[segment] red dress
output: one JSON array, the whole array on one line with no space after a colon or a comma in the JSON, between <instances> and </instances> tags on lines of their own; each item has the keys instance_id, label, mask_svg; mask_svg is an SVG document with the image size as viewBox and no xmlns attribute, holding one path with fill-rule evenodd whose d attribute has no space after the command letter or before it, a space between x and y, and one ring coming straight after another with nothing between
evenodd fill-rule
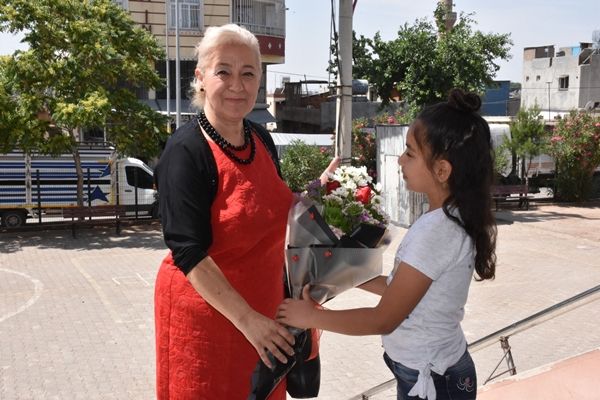
<instances>
[{"instance_id":1,"label":"red dress","mask_svg":"<svg viewBox=\"0 0 600 400\"><path fill-rule=\"evenodd\" d=\"M231 161L214 142L209 142L217 164L219 184L211 210L213 243L208 252L230 283L254 310L274 319L277 307L283 299L283 277L285 234L288 211L292 201L291 191L279 177L268 152L255 133L256 155L252 164L244 165ZM197 293L183 273L175 266L170 252L162 263L156 280L155 297L155 312L157 355L157 395L160 400L247 399L251 388L251 375L259 358L254 348L234 325L211 306ZM270 400L281 400L285 398L285 379L270 396Z\"/></svg>"}]
</instances>

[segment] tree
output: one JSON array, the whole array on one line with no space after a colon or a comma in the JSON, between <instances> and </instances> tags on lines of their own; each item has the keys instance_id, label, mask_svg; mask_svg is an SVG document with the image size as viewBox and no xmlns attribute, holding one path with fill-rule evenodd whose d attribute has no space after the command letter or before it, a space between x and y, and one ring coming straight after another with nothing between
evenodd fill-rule
<instances>
[{"instance_id":1,"label":"tree","mask_svg":"<svg viewBox=\"0 0 600 400\"><path fill-rule=\"evenodd\" d=\"M571 111L569 115L559 120L558 124L550 135L549 140L548 153L554 158L556 175L556 197L566 201L581 201L589 198L591 191L594 171L600 164L600 118L594 117L589 113L583 112Z\"/></svg>"},{"instance_id":2,"label":"tree","mask_svg":"<svg viewBox=\"0 0 600 400\"><path fill-rule=\"evenodd\" d=\"M399 29L397 39L385 42L377 32L372 40L361 36L353 40L353 69L355 78L367 79L375 87L384 104L394 99L396 90L414 112L417 108L440 101L445 99L450 89L457 87L480 93L489 85L499 68L496 59L510 59L509 50L512 43L509 38L509 34L486 34L472 30L471 25L475 23L470 14L461 13L453 29L447 32L444 24L445 6L440 3L435 11L436 25L424 19L415 21L413 25L406 24Z\"/></svg>"},{"instance_id":3,"label":"tree","mask_svg":"<svg viewBox=\"0 0 600 400\"><path fill-rule=\"evenodd\" d=\"M512 169L511 174L517 174L517 165L521 164L521 169L520 173L521 177L526 178L529 172L529 166L533 158L541 154L545 147L544 140L545 134L544 123L540 116L540 111L539 107L535 106L529 109L521 109L517 114L516 118L511 124L511 137L504 142L507 148L512 153Z\"/></svg>"},{"instance_id":4,"label":"tree","mask_svg":"<svg viewBox=\"0 0 600 400\"><path fill-rule=\"evenodd\" d=\"M129 15L111 0L4 0L0 6L0 31L23 32L30 49L18 52L0 61L0 101L2 108L0 119L0 149L5 152L17 147L27 153L35 151L54 155L67 152L73 154L78 176L78 204L83 202L83 173L79 157L77 135L83 128L106 127L108 140L113 143L119 153L146 158L157 155L167 134L165 118L137 100L134 91L160 87L162 83L154 67L155 62L164 57L164 52L150 33L134 25Z\"/></svg>"}]
</instances>

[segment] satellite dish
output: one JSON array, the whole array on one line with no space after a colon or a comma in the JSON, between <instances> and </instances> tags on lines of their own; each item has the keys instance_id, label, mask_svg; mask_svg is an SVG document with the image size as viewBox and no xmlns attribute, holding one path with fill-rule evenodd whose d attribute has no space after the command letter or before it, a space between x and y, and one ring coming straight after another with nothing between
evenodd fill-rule
<instances>
[{"instance_id":1,"label":"satellite dish","mask_svg":"<svg viewBox=\"0 0 600 400\"><path fill-rule=\"evenodd\" d=\"M593 101L589 101L585 104L584 108L586 111L590 111L594 109L595 107L595 102Z\"/></svg>"}]
</instances>

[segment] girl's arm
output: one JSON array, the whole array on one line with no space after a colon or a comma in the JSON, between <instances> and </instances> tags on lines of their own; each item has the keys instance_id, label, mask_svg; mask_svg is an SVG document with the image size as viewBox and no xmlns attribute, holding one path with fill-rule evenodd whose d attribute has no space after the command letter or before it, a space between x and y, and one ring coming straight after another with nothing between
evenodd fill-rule
<instances>
[{"instance_id":1,"label":"girl's arm","mask_svg":"<svg viewBox=\"0 0 600 400\"><path fill-rule=\"evenodd\" d=\"M386 281L388 276L381 275L370 280L356 287L364 290L369 292L375 294L382 296L386 289L387 289L387 285Z\"/></svg>"},{"instance_id":2,"label":"girl's arm","mask_svg":"<svg viewBox=\"0 0 600 400\"><path fill-rule=\"evenodd\" d=\"M272 367L267 355L267 350L283 363L288 361L282 350L292 356L294 352L291 346L294 342L294 337L283 325L255 311L231 285L213 259L209 256L201 261L187 274L187 278L195 289L205 300L226 318L233 323L236 328L241 331L256 350L262 360L268 367Z\"/></svg>"},{"instance_id":3,"label":"girl's arm","mask_svg":"<svg viewBox=\"0 0 600 400\"><path fill-rule=\"evenodd\" d=\"M426 293L432 281L431 279L410 265L403 262L399 266L390 284L384 292L380 301L375 307L344 310L323 310L315 308L309 297L308 285L303 291L303 300L285 299L278 309L277 320L282 323L304 329L316 328L349 335L361 335L384 334L392 332L410 313Z\"/></svg>"}]
</instances>

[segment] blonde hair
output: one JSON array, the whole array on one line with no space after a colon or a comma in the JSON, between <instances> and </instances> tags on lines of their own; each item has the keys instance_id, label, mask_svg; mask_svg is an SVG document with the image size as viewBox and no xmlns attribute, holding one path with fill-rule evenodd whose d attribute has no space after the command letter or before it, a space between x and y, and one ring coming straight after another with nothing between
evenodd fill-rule
<instances>
[{"instance_id":1,"label":"blonde hair","mask_svg":"<svg viewBox=\"0 0 600 400\"><path fill-rule=\"evenodd\" d=\"M228 24L220 26L212 26L207 28L203 37L197 45L195 49L195 53L197 60L197 68L204 72L216 48L226 45L238 45L245 46L255 52L257 66L260 70L261 60L260 45L255 35L243 27L233 24ZM200 83L196 77L191 84L191 90L192 104L199 109L204 107L205 93L200 90Z\"/></svg>"}]
</instances>

